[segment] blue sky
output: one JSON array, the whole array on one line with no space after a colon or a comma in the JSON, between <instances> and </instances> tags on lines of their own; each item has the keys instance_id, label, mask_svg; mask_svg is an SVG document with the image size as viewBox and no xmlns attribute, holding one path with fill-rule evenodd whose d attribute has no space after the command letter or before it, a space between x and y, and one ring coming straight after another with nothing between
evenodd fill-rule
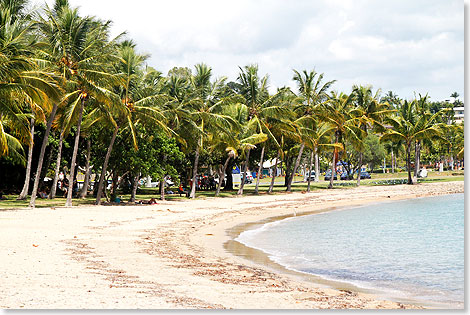
<instances>
[{"instance_id":1,"label":"blue sky","mask_svg":"<svg viewBox=\"0 0 470 315\"><path fill-rule=\"evenodd\" d=\"M128 37L136 40L139 51L152 54L147 64L166 74L173 66L184 66L193 68L196 63L204 62L211 66L216 76L227 76L230 81L237 78L240 67L257 62L261 75L269 74L271 91L283 86L295 87L292 77L292 69L303 70L313 69L324 74L327 80L337 80L332 89L349 93L353 84L370 84L375 88L381 88L384 93L391 90L403 98L411 98L416 93L429 94L433 100L447 99L454 90L464 99L464 1L460 0L354 0L295 0L227 1L215 0L185 1L181 0L165 1L137 0L132 1L100 0L69 0L72 6L79 6L82 15L93 15L113 21L113 34L127 31ZM34 3L44 3L40 0L34 0Z\"/></svg>"}]
</instances>

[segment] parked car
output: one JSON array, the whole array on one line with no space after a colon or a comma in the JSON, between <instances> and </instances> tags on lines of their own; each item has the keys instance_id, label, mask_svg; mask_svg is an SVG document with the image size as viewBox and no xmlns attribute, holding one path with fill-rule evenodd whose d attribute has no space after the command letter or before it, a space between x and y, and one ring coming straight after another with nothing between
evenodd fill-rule
<instances>
[{"instance_id":1,"label":"parked car","mask_svg":"<svg viewBox=\"0 0 470 315\"><path fill-rule=\"evenodd\" d=\"M247 184L251 184L253 181L253 177L251 173L252 172L247 172L245 182ZM244 172L241 172L240 175L242 179L244 175Z\"/></svg>"},{"instance_id":2,"label":"parked car","mask_svg":"<svg viewBox=\"0 0 470 315\"><path fill-rule=\"evenodd\" d=\"M371 175L367 172L366 171L362 171L360 174L361 179L370 179L371 177Z\"/></svg>"},{"instance_id":3,"label":"parked car","mask_svg":"<svg viewBox=\"0 0 470 315\"><path fill-rule=\"evenodd\" d=\"M352 171L348 177L348 173L346 172L342 172L344 173L341 173L340 179L343 180L348 180L353 179L353 178Z\"/></svg>"},{"instance_id":4,"label":"parked car","mask_svg":"<svg viewBox=\"0 0 470 315\"><path fill-rule=\"evenodd\" d=\"M326 171L325 175L324 180L327 181L331 179L331 173L332 173L331 169L327 171ZM336 180L337 180L337 176L336 171L333 179Z\"/></svg>"},{"instance_id":5,"label":"parked car","mask_svg":"<svg viewBox=\"0 0 470 315\"><path fill-rule=\"evenodd\" d=\"M304 177L304 181L308 181L308 179L310 174L310 179L312 181L316 180L315 179L315 171L312 171L311 174L308 173L310 172L307 171Z\"/></svg>"}]
</instances>

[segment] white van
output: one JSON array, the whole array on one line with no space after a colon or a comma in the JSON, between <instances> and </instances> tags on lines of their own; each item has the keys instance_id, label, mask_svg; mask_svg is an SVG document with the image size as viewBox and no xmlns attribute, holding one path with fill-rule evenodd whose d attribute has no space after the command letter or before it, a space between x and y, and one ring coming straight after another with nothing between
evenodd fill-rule
<instances>
[{"instance_id":1,"label":"white van","mask_svg":"<svg viewBox=\"0 0 470 315\"><path fill-rule=\"evenodd\" d=\"M312 171L311 174L310 180L313 181L315 180L315 171ZM308 181L309 176L309 172L307 171L304 177L304 181Z\"/></svg>"}]
</instances>

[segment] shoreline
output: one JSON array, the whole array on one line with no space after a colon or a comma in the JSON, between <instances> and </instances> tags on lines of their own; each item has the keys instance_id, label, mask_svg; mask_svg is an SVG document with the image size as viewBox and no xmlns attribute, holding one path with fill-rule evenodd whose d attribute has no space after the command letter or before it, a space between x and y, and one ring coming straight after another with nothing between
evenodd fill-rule
<instances>
[{"instance_id":1,"label":"shoreline","mask_svg":"<svg viewBox=\"0 0 470 315\"><path fill-rule=\"evenodd\" d=\"M0 298L1 308L68 309L191 309L195 308L276 309L361 308L423 308L419 306L383 300L375 295L351 290L336 290L320 283L277 270L266 264L234 255L225 249L223 245L233 237L227 231L237 226L274 217L301 215L309 210L320 211L327 205L337 207L458 192L464 192L464 182L422 183L414 186L407 185L362 187L347 189L317 190L307 194L300 193L226 198L213 198L179 201L164 201L151 206L133 206L113 207L99 206L58 209L47 208L30 211L0 211L0 252L4 258L0 264L0 274L5 280L0 285L3 294Z\"/></svg>"},{"instance_id":2,"label":"shoreline","mask_svg":"<svg viewBox=\"0 0 470 315\"><path fill-rule=\"evenodd\" d=\"M336 211L346 211L365 206L378 206L384 203L392 203L396 201L402 201L416 199L414 198L399 198L392 200L373 201L363 204L357 204L346 206L326 208L318 211L308 211L299 213L295 215L287 215L271 217L255 222L249 222L238 225L227 230L227 234L232 238L224 243L224 249L236 256L267 266L272 269L284 274L288 274L301 281L305 281L316 284L323 288L331 288L337 290L344 290L357 292L369 295L376 298L382 299L405 304L410 304L426 308L451 308L456 306L454 304L450 304L421 300L409 299L402 297L393 297L390 292L383 289L366 287L344 280L329 279L321 276L289 268L271 259L269 254L258 248L251 247L235 239L242 233L258 229L270 223L274 223L296 218L297 217L307 216ZM436 194L431 196L422 196L416 198L423 198L436 197ZM453 194L461 194L459 193L450 193Z\"/></svg>"}]
</instances>

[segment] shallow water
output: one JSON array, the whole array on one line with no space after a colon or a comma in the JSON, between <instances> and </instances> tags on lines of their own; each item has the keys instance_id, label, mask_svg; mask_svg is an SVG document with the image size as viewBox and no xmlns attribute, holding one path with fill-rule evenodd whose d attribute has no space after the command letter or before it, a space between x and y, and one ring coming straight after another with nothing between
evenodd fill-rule
<instances>
[{"instance_id":1,"label":"shallow water","mask_svg":"<svg viewBox=\"0 0 470 315\"><path fill-rule=\"evenodd\" d=\"M266 224L259 228L243 232L235 239L244 245L264 251L275 262L289 269L322 277L326 279L351 283L356 286L372 290L398 301L414 301L431 306L455 308L462 308L464 300L464 193L444 196L421 198L411 200L390 202L348 209L290 218Z\"/></svg>"}]
</instances>

